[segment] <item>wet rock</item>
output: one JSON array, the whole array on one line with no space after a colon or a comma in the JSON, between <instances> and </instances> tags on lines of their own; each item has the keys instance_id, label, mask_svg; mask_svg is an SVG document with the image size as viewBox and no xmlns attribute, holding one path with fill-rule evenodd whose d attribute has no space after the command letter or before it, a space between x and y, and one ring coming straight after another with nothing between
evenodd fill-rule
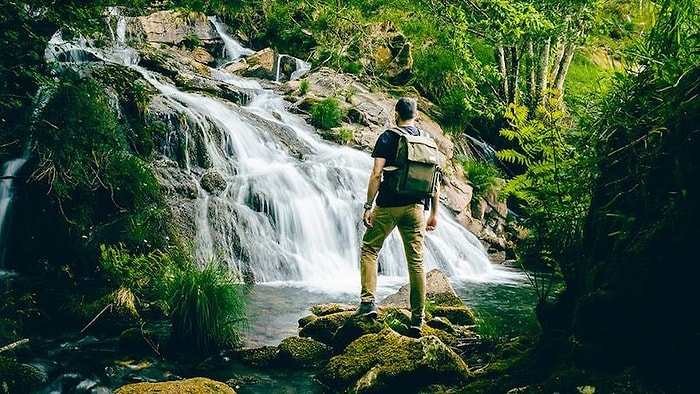
<instances>
[{"instance_id":1,"label":"wet rock","mask_svg":"<svg viewBox=\"0 0 700 394\"><path fill-rule=\"evenodd\" d=\"M311 338L293 337L283 339L278 347L278 360L282 365L294 367L315 367L324 363L330 358L331 352L331 348L327 345L315 340Z\"/></svg>"},{"instance_id":2,"label":"wet rock","mask_svg":"<svg viewBox=\"0 0 700 394\"><path fill-rule=\"evenodd\" d=\"M456 383L464 381L469 377L468 367L461 358L435 336L426 336L419 339L414 339L401 335L386 327L381 333L364 335L350 344L341 355L333 357L317 376L317 380L325 387L334 391L359 393L382 392L417 392L418 388L437 383Z\"/></svg>"},{"instance_id":3,"label":"wet rock","mask_svg":"<svg viewBox=\"0 0 700 394\"><path fill-rule=\"evenodd\" d=\"M223 383L206 378L192 378L187 380L178 381L158 382L154 383L146 382L129 384L116 389L113 394L180 394L184 393L193 394L235 394L235 390Z\"/></svg>"}]
</instances>

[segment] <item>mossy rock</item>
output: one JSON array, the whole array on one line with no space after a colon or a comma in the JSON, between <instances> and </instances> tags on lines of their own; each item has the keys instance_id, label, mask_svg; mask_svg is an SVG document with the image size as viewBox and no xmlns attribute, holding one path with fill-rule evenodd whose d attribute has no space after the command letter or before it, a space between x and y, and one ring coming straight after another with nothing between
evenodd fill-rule
<instances>
[{"instance_id":1,"label":"mossy rock","mask_svg":"<svg viewBox=\"0 0 700 394\"><path fill-rule=\"evenodd\" d=\"M308 315L299 319L298 322L298 327L301 328L305 327L306 325L315 320L319 317L318 316L311 314L313 315Z\"/></svg>"},{"instance_id":2,"label":"mossy rock","mask_svg":"<svg viewBox=\"0 0 700 394\"><path fill-rule=\"evenodd\" d=\"M306 325L300 330L299 335L301 337L309 337L328 345L332 345L332 340L335 333L346 321L346 320L352 316L354 312L350 311L345 312L340 312L319 317Z\"/></svg>"},{"instance_id":3,"label":"mossy rock","mask_svg":"<svg viewBox=\"0 0 700 394\"><path fill-rule=\"evenodd\" d=\"M387 327L381 333L364 335L353 342L345 349L343 354L333 357L317 376L317 381L328 389L334 391L359 393L394 392L417 392L420 388L433 384L457 384L465 382L469 377L468 367L461 358L435 336L426 336L419 339L410 338L399 334Z\"/></svg>"},{"instance_id":4,"label":"mossy rock","mask_svg":"<svg viewBox=\"0 0 700 394\"><path fill-rule=\"evenodd\" d=\"M350 311L354 311L355 307L336 303L330 303L328 304L318 304L311 307L310 310L315 316L323 316L336 313Z\"/></svg>"},{"instance_id":5,"label":"mossy rock","mask_svg":"<svg viewBox=\"0 0 700 394\"><path fill-rule=\"evenodd\" d=\"M251 365L259 367L266 367L271 366L277 363L279 350L276 346L263 346L258 348L242 349L237 352L238 356L245 362Z\"/></svg>"},{"instance_id":6,"label":"mossy rock","mask_svg":"<svg viewBox=\"0 0 700 394\"><path fill-rule=\"evenodd\" d=\"M6 384L8 393L17 394L31 393L36 391L42 383L46 382L46 376L38 369L30 365L20 363L18 361L0 356L0 391Z\"/></svg>"},{"instance_id":7,"label":"mossy rock","mask_svg":"<svg viewBox=\"0 0 700 394\"><path fill-rule=\"evenodd\" d=\"M184 394L235 394L235 390L223 383L206 378L192 378L180 381L156 382L155 383L147 382L129 384L116 389L113 394Z\"/></svg>"},{"instance_id":8,"label":"mossy rock","mask_svg":"<svg viewBox=\"0 0 700 394\"><path fill-rule=\"evenodd\" d=\"M431 312L433 316L443 317L455 324L464 326L475 325L475 316L473 311L465 305L460 306L436 306L432 308Z\"/></svg>"},{"instance_id":9,"label":"mossy rock","mask_svg":"<svg viewBox=\"0 0 700 394\"><path fill-rule=\"evenodd\" d=\"M458 341L456 336L449 333L441 329L434 328L428 325L424 325L421 331L421 336L429 336L431 335L436 337L446 345L449 346L453 346L457 345Z\"/></svg>"},{"instance_id":10,"label":"mossy rock","mask_svg":"<svg viewBox=\"0 0 700 394\"><path fill-rule=\"evenodd\" d=\"M333 350L336 354L341 352L351 343L358 338L364 335L378 333L382 331L385 327L383 319L354 316L351 318L347 319L343 325L334 333L332 340L332 344Z\"/></svg>"},{"instance_id":11,"label":"mossy rock","mask_svg":"<svg viewBox=\"0 0 700 394\"><path fill-rule=\"evenodd\" d=\"M316 367L326 362L331 357L331 348L327 345L311 338L301 337L288 337L283 340L278 347L278 360L282 365L294 367Z\"/></svg>"}]
</instances>

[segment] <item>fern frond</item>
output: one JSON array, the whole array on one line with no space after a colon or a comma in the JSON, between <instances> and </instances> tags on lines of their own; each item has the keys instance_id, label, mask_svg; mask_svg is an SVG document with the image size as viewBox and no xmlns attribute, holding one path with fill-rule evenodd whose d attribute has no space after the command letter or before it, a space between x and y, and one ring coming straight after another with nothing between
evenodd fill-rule
<instances>
[{"instance_id":1,"label":"fern frond","mask_svg":"<svg viewBox=\"0 0 700 394\"><path fill-rule=\"evenodd\" d=\"M529 165L531 161L528 157L521 153L511 149L506 149L500 151L496 153L496 157L501 160L521 165Z\"/></svg>"}]
</instances>

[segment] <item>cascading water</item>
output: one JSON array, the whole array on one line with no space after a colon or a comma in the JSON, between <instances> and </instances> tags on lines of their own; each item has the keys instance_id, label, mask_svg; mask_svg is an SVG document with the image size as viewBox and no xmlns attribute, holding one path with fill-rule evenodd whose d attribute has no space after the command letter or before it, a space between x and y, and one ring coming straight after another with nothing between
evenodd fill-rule
<instances>
[{"instance_id":1,"label":"cascading water","mask_svg":"<svg viewBox=\"0 0 700 394\"><path fill-rule=\"evenodd\" d=\"M367 153L331 144L321 139L303 119L287 111L283 97L262 87L257 82L243 79L212 69L210 74L224 82L251 89L253 98L247 105L241 106L207 96L181 91L171 84L160 81L157 75L137 65L136 51L127 47L121 37L110 52L88 47L84 41L65 43L57 33L51 41L46 53L59 60L76 59L61 53L87 53L104 60L123 64L136 70L157 89L169 106L188 118L187 141L202 140L211 166L207 169L199 168L187 158L186 168L197 185L203 172L214 170L224 178L226 186L222 194L208 193L200 185L196 205L196 227L195 254L202 264L215 260L223 260L235 271L250 276L258 283L295 285L311 291L357 293L359 286L358 251L362 232L361 215L367 180L373 162ZM426 236L425 269L439 268L452 278L489 281L511 280L515 274L493 266L477 238L457 223L445 208L440 208L438 229ZM405 282L407 277L402 246L398 234L394 231L380 254L380 285L396 286ZM225 42L233 40L217 26ZM216 25L215 18L209 18Z\"/></svg>"},{"instance_id":2,"label":"cascading water","mask_svg":"<svg viewBox=\"0 0 700 394\"><path fill-rule=\"evenodd\" d=\"M216 16L209 16L208 19L212 24L221 37L224 44L224 52L222 57L230 63L236 61L245 56L248 56L256 52L248 48L243 47L239 42L231 37L227 34L225 25L220 22Z\"/></svg>"},{"instance_id":3,"label":"cascading water","mask_svg":"<svg viewBox=\"0 0 700 394\"><path fill-rule=\"evenodd\" d=\"M6 223L9 215L8 215L13 197L13 192L12 187L15 180L14 178L18 172L28 159L27 155L22 157L10 160L2 165L2 176L0 176L0 269L5 267L4 263L5 251L6 251L5 242L6 237L5 233Z\"/></svg>"}]
</instances>

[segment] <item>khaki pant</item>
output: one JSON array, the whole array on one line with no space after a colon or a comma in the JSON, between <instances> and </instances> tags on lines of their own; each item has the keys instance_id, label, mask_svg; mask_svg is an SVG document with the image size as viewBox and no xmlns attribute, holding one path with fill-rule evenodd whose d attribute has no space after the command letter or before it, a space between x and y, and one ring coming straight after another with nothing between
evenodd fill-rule
<instances>
[{"instance_id":1,"label":"khaki pant","mask_svg":"<svg viewBox=\"0 0 700 394\"><path fill-rule=\"evenodd\" d=\"M416 324L421 323L424 317L425 301L425 274L423 264L423 240L425 232L424 204L412 204L407 206L395 207L375 207L372 213L373 221L373 226L366 229L362 241L360 260L361 282L361 302L375 301L378 267L378 255L386 239L394 228L397 227L403 243L408 269L410 289L410 304L412 315L412 323Z\"/></svg>"}]
</instances>

